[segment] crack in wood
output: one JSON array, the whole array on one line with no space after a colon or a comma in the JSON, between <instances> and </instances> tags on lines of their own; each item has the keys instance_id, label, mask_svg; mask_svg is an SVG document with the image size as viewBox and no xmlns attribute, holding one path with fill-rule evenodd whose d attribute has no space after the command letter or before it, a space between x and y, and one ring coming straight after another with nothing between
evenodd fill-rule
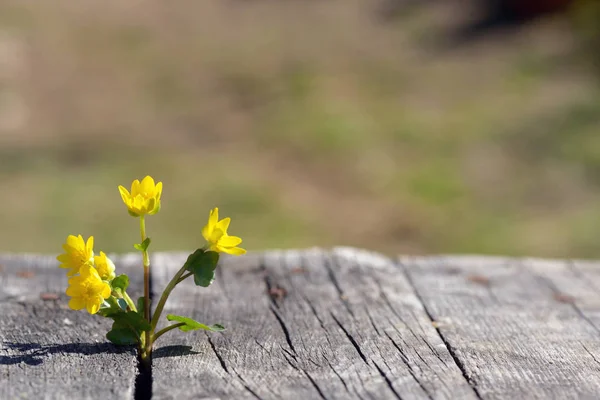
<instances>
[{"instance_id":1,"label":"crack in wood","mask_svg":"<svg viewBox=\"0 0 600 400\"><path fill-rule=\"evenodd\" d=\"M393 339L387 332L384 332L393 345L398 351L400 354L401 359L407 367L409 373L422 390L427 395L429 399L434 399L429 391L423 384L420 379L418 379L416 374L412 366L409 362L408 356L406 354L402 349ZM426 361L422 359L422 357L415 351L422 361L427 365L428 365Z\"/></svg>"},{"instance_id":2,"label":"crack in wood","mask_svg":"<svg viewBox=\"0 0 600 400\"><path fill-rule=\"evenodd\" d=\"M327 274L338 294L339 299L340 299L348 312L354 319L355 316L349 304L345 294L338 281L333 270L331 263L335 262L329 257L324 257L323 264L326 270L327 270Z\"/></svg>"},{"instance_id":3,"label":"crack in wood","mask_svg":"<svg viewBox=\"0 0 600 400\"><path fill-rule=\"evenodd\" d=\"M330 368L339 379L347 392L349 392L349 388L348 388L347 384L340 374L337 372L333 366L330 361L324 353L322 355L325 360Z\"/></svg>"},{"instance_id":4,"label":"crack in wood","mask_svg":"<svg viewBox=\"0 0 600 400\"><path fill-rule=\"evenodd\" d=\"M255 343L264 351L268 354L271 355L271 351L269 350L255 338L254 339Z\"/></svg>"},{"instance_id":5,"label":"crack in wood","mask_svg":"<svg viewBox=\"0 0 600 400\"><path fill-rule=\"evenodd\" d=\"M270 305L270 310L277 320L284 334L287 343L294 355L297 355L297 353L292 341L291 337L290 332L285 322L281 317L276 309L273 305Z\"/></svg>"},{"instance_id":6,"label":"crack in wood","mask_svg":"<svg viewBox=\"0 0 600 400\"><path fill-rule=\"evenodd\" d=\"M356 374L365 394L367 395L369 399L376 400L373 396L367 389L365 385L365 383L360 374L356 370ZM355 392L360 399L362 400L364 399L359 393L357 389L355 387Z\"/></svg>"},{"instance_id":7,"label":"crack in wood","mask_svg":"<svg viewBox=\"0 0 600 400\"><path fill-rule=\"evenodd\" d=\"M323 320L321 318L317 312L316 309L312 303L306 296L307 295L302 295L303 300L306 302L309 307L311 311L315 316L320 325L323 330L327 331L327 329L325 328Z\"/></svg>"},{"instance_id":8,"label":"crack in wood","mask_svg":"<svg viewBox=\"0 0 600 400\"><path fill-rule=\"evenodd\" d=\"M246 391L247 391L252 395L258 400L263 400L255 391L250 388L250 387L240 374L238 373L236 369L232 367L232 369L235 374L242 384L242 385Z\"/></svg>"},{"instance_id":9,"label":"crack in wood","mask_svg":"<svg viewBox=\"0 0 600 400\"><path fill-rule=\"evenodd\" d=\"M342 330L345 334L358 353L361 358L364 362L365 364L369 365L368 361L357 342L354 338L349 332L335 316L333 313L330 313L333 319Z\"/></svg>"},{"instance_id":10,"label":"crack in wood","mask_svg":"<svg viewBox=\"0 0 600 400\"><path fill-rule=\"evenodd\" d=\"M445 360L441 357L439 353L425 338L421 336L420 338L428 347L432 352L444 365L444 366L448 367L448 365Z\"/></svg>"},{"instance_id":11,"label":"crack in wood","mask_svg":"<svg viewBox=\"0 0 600 400\"><path fill-rule=\"evenodd\" d=\"M220 364L224 371L228 374L230 373L224 361L224 360L217 349L210 335L206 334L206 336L210 345Z\"/></svg>"},{"instance_id":12,"label":"crack in wood","mask_svg":"<svg viewBox=\"0 0 600 400\"><path fill-rule=\"evenodd\" d=\"M296 364L292 363L290 359L284 354L283 357L287 362L294 370L301 371L301 370ZM291 354L287 353L285 353L289 355ZM283 347L282 350L284 350Z\"/></svg>"},{"instance_id":13,"label":"crack in wood","mask_svg":"<svg viewBox=\"0 0 600 400\"><path fill-rule=\"evenodd\" d=\"M134 400L151 400L153 393L153 379L152 352L150 352L149 362L144 362L143 363L138 353L137 375L135 379L133 395ZM150 310L152 310L153 292L154 287L153 274L149 273L149 282L148 286L149 288L149 304Z\"/></svg>"},{"instance_id":14,"label":"crack in wood","mask_svg":"<svg viewBox=\"0 0 600 400\"><path fill-rule=\"evenodd\" d=\"M399 394L395 389L390 379L380 367L377 363L372 360L371 360L379 373L384 379L387 385L392 392L398 400L402 400L402 398Z\"/></svg>"},{"instance_id":15,"label":"crack in wood","mask_svg":"<svg viewBox=\"0 0 600 400\"><path fill-rule=\"evenodd\" d=\"M303 370L304 373L315 389L318 393L321 398L325 400L328 400L326 396L324 394L322 390L316 382L312 377L307 371Z\"/></svg>"},{"instance_id":16,"label":"crack in wood","mask_svg":"<svg viewBox=\"0 0 600 400\"><path fill-rule=\"evenodd\" d=\"M283 347L284 346L278 345L280 346L280 350L291 357L296 360L297 358L297 356L295 354L288 350Z\"/></svg>"},{"instance_id":17,"label":"crack in wood","mask_svg":"<svg viewBox=\"0 0 600 400\"><path fill-rule=\"evenodd\" d=\"M404 319L395 308L392 304L384 290L379 280L373 277L373 280L379 288L379 293L380 297L385 303L388 307L392 313L410 332L417 340L420 336L416 334L410 325L406 323ZM414 315L411 309L411 313L416 322L417 318ZM393 264L393 262L390 258L390 263ZM392 324L397 331L395 324Z\"/></svg>"},{"instance_id":18,"label":"crack in wood","mask_svg":"<svg viewBox=\"0 0 600 400\"><path fill-rule=\"evenodd\" d=\"M315 307L314 306L306 296L302 294L301 296L303 300L307 303L311 311L314 315L319 323L320 327L325 331L325 338L331 348L334 349L334 347L329 336L329 332L326 327L325 328L324 322L320 316L318 314Z\"/></svg>"},{"instance_id":19,"label":"crack in wood","mask_svg":"<svg viewBox=\"0 0 600 400\"><path fill-rule=\"evenodd\" d=\"M263 281L265 285L266 292L272 305L279 309L283 301L287 296L287 290L283 287L278 284L273 284L273 279L269 274L267 267L263 263L259 268L263 275Z\"/></svg>"},{"instance_id":20,"label":"crack in wood","mask_svg":"<svg viewBox=\"0 0 600 400\"><path fill-rule=\"evenodd\" d=\"M374 330L377 334L379 336L381 336L381 333L378 328L374 321L372 316L369 310L369 306L365 306L364 309Z\"/></svg>"},{"instance_id":21,"label":"crack in wood","mask_svg":"<svg viewBox=\"0 0 600 400\"><path fill-rule=\"evenodd\" d=\"M319 386L309 373L304 369L293 363L289 358L284 355L284 357L288 363L293 369L298 371L305 375L314 388L322 399L327 400L328 400Z\"/></svg>"},{"instance_id":22,"label":"crack in wood","mask_svg":"<svg viewBox=\"0 0 600 400\"><path fill-rule=\"evenodd\" d=\"M321 317L317 311L315 307L308 297L300 290L296 290L295 293L300 295L301 298L305 301L312 313L315 317L319 323L320 327L322 328L325 333L325 338L329 344L330 348L334 349L334 347L329 336L329 332L325 326L324 321ZM307 262L306 256L301 256L301 268L308 269L305 265ZM287 276L291 286L295 289L295 286L292 279L290 279L290 275ZM286 271L289 271L289 267L288 263L283 263L286 267Z\"/></svg>"},{"instance_id":23,"label":"crack in wood","mask_svg":"<svg viewBox=\"0 0 600 400\"><path fill-rule=\"evenodd\" d=\"M463 363L456 353L454 348L452 347L447 339L442 333L438 326L434 326L435 330L445 346L457 367L459 368L463 377L469 385L477 398L481 400L483 399L478 390L476 382L470 377ZM423 299L412 279L406 267L400 262L396 262L395 264L403 273L408 283L411 287L415 295L423 307L424 312L433 326L435 319Z\"/></svg>"},{"instance_id":24,"label":"crack in wood","mask_svg":"<svg viewBox=\"0 0 600 400\"><path fill-rule=\"evenodd\" d=\"M581 343L582 346L586 351L593 359L596 363L600 365L600 362L594 355L585 345L586 344Z\"/></svg>"}]
</instances>

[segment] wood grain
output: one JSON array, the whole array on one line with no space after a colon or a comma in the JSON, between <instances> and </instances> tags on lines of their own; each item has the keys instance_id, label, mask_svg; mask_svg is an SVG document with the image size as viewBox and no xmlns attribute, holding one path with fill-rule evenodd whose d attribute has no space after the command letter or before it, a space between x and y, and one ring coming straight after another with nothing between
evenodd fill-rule
<instances>
[{"instance_id":1,"label":"wood grain","mask_svg":"<svg viewBox=\"0 0 600 400\"><path fill-rule=\"evenodd\" d=\"M338 249L332 253L319 250L275 252L225 259L220 266L216 282L208 289L195 287L191 281L177 288L167 306L168 312L185 315L206 323L223 323L230 329L224 333L180 333L166 340L179 346L158 347L153 363L154 399L232 398L241 399L366 399L477 398L476 394L467 382L401 271L387 258L371 253L349 249ZM160 291L186 258L182 255L157 255L153 265L160 265L161 274L154 278L154 289Z\"/></svg>"},{"instance_id":2,"label":"wood grain","mask_svg":"<svg viewBox=\"0 0 600 400\"><path fill-rule=\"evenodd\" d=\"M67 308L68 297L64 293L67 285L66 270L58 269L58 263L53 256L26 255L2 255L0 262L0 399L132 399L137 368L136 356L132 348L118 348L107 342L104 335L110 327L110 321L90 315L84 311L76 312ZM142 287L135 280L135 271L139 272L140 255L129 255L120 257L113 257L119 273L128 273L134 279L132 286Z\"/></svg>"},{"instance_id":3,"label":"wood grain","mask_svg":"<svg viewBox=\"0 0 600 400\"><path fill-rule=\"evenodd\" d=\"M480 398L491 399L549 398L558 399L597 398L600 394L600 339L598 319L600 293L589 283L598 278L598 264L586 267L592 279L573 269L576 263L527 259L523 260L486 257L430 257L418 258L402 257L399 263L414 286L428 314L433 319L449 350Z\"/></svg>"},{"instance_id":4,"label":"wood grain","mask_svg":"<svg viewBox=\"0 0 600 400\"><path fill-rule=\"evenodd\" d=\"M332 250L278 251L223 258L212 287L200 289L187 280L174 291L165 312L191 317L205 323L222 323L229 329L222 333L172 331L161 338L154 352L152 399L589 399L600 398L600 262L466 256L404 257L393 259L358 249L340 248ZM29 398L68 399L103 398L134 399L134 382L137 372L134 349L113 347L103 338L111 322L67 309L66 278L53 257L34 255L0 255L0 399ZM180 253L157 253L152 258L154 299L188 255ZM136 296L141 293L139 253L115 258L118 269L130 275Z\"/></svg>"}]
</instances>

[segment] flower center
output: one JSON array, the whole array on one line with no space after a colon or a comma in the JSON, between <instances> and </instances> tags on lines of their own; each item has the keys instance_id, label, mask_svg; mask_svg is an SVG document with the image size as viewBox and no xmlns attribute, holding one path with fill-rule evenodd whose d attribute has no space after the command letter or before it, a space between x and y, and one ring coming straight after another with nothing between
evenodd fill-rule
<instances>
[{"instance_id":1,"label":"flower center","mask_svg":"<svg viewBox=\"0 0 600 400\"><path fill-rule=\"evenodd\" d=\"M96 296L96 292L94 289L93 285L89 284L91 283L86 282L85 284L84 282L83 298L84 296L87 300Z\"/></svg>"},{"instance_id":2,"label":"flower center","mask_svg":"<svg viewBox=\"0 0 600 400\"><path fill-rule=\"evenodd\" d=\"M81 265L85 264L89 261L88 256L85 252L79 252L78 256L79 260L78 260Z\"/></svg>"}]
</instances>

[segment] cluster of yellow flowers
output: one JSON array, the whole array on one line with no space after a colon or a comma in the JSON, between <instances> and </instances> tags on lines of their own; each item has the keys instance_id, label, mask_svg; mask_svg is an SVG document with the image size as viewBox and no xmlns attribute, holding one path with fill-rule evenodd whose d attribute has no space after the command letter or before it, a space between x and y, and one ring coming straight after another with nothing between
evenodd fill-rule
<instances>
[{"instance_id":1,"label":"cluster of yellow flowers","mask_svg":"<svg viewBox=\"0 0 600 400\"><path fill-rule=\"evenodd\" d=\"M69 307L75 310L80 310L84 308L91 314L97 313L105 301L113 292L111 283L115 276L115 264L101 251L99 256L94 256L93 247L95 239L91 235L86 242L81 235L75 236L69 235L63 247L65 252L57 257L61 268L68 269L67 274L69 278L66 294L71 297ZM162 182L155 183L152 177L146 176L142 181L134 180L129 191L123 186L118 187L121 197L127 208L130 215L136 217L156 214L161 208ZM240 237L229 236L227 232L230 222L230 218L225 218L219 221L218 207L210 211L208 222L201 232L207 242L206 251L222 252L234 255L242 255L247 251L237 246L243 241Z\"/></svg>"},{"instance_id":2,"label":"cluster of yellow flowers","mask_svg":"<svg viewBox=\"0 0 600 400\"><path fill-rule=\"evenodd\" d=\"M65 252L57 257L57 260L61 262L60 268L68 269L67 273L69 286L65 293L72 298L69 300L69 307L75 310L86 308L89 313L93 314L97 313L105 299L111 296L111 291L110 282L115 276L115 267L112 261L101 251L99 256L94 256L93 248L94 240L93 236L89 237L86 243L81 235L75 236L69 235L63 247Z\"/></svg>"}]
</instances>

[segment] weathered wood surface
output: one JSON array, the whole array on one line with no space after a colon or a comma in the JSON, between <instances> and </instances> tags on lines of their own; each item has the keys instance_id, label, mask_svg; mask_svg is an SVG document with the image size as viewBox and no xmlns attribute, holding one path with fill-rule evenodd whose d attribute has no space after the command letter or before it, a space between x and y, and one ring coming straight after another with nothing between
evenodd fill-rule
<instances>
[{"instance_id":1,"label":"weathered wood surface","mask_svg":"<svg viewBox=\"0 0 600 400\"><path fill-rule=\"evenodd\" d=\"M188 316L204 322L225 324L229 330L223 333L171 332L157 342L153 363L153 398L158 399L542 399L600 398L600 263L464 256L390 258L364 251L344 248L332 250L278 251L223 258L214 284L209 288L197 288L188 280L174 291L165 312ZM25 398L134 398L135 357L130 350L118 350L103 338L110 321L66 309L64 270L59 270L53 257L27 256L0 256L0 399ZM161 253L153 255L153 290L155 299L187 254ZM128 270L133 279L140 277L138 253L117 260L120 271ZM133 281L134 292L141 293L141 282Z\"/></svg>"},{"instance_id":2,"label":"weathered wood surface","mask_svg":"<svg viewBox=\"0 0 600 400\"><path fill-rule=\"evenodd\" d=\"M231 329L223 334L179 335L175 341L185 347L159 348L154 363L154 394L156 398L325 398L329 399L372 398L475 398L496 399L531 398L600 398L600 264L591 263L471 257L408 257L392 260L366 252L347 249L339 249L329 253L316 250L301 252L274 252L223 261L216 283L209 290L196 289L190 282L176 292L168 307L170 312L188 315L208 323L222 322ZM170 255L155 261L164 267L155 279L154 290L160 290L185 257Z\"/></svg>"},{"instance_id":3,"label":"weathered wood surface","mask_svg":"<svg viewBox=\"0 0 600 400\"><path fill-rule=\"evenodd\" d=\"M401 271L390 259L364 252L338 250L330 254L315 250L304 252L273 252L236 259L227 259L220 267L216 282L208 289L200 289L187 282L171 296L167 311L210 323L221 322L231 330L221 334L187 334L169 340L190 348L191 354L185 354L181 348L159 348L153 361L154 397L158 399L195 399L202 398L319 399L476 398L476 394L465 379ZM155 265L161 265L161 274L155 277L154 290L161 290L185 259L185 255L155 258Z\"/></svg>"},{"instance_id":4,"label":"weathered wood surface","mask_svg":"<svg viewBox=\"0 0 600 400\"><path fill-rule=\"evenodd\" d=\"M600 398L600 284L600 264L562 261L527 260L475 257L445 257L413 258L400 258L399 264L415 289L426 310L467 379L481 398L489 399L552 398Z\"/></svg>"},{"instance_id":5,"label":"weathered wood surface","mask_svg":"<svg viewBox=\"0 0 600 400\"><path fill-rule=\"evenodd\" d=\"M118 348L107 342L104 336L111 321L91 316L85 312L75 312L67 308L68 297L64 293L67 286L66 270L58 268L58 263L53 256L22 255L18 256L0 256L0 399L132 399L137 371L136 354L130 349ZM135 277L134 270L139 271L139 254L113 258L121 273L126 272Z\"/></svg>"}]
</instances>

